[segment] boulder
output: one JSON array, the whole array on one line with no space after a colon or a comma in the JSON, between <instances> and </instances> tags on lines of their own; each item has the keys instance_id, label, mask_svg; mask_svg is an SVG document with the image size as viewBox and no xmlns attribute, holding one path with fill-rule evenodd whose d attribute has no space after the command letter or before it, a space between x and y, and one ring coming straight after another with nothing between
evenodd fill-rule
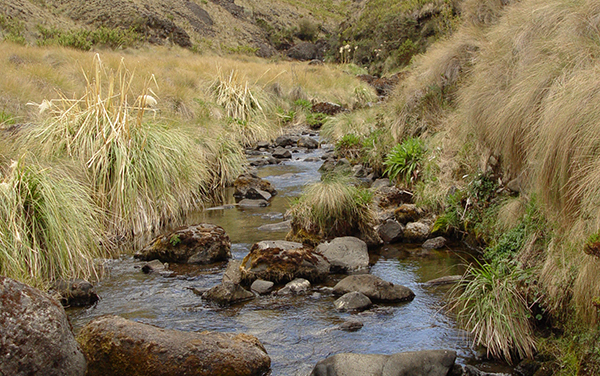
<instances>
[{"instance_id":1,"label":"boulder","mask_svg":"<svg viewBox=\"0 0 600 376\"><path fill-rule=\"evenodd\" d=\"M394 186L387 186L379 184L379 188L377 188L374 200L382 207L395 207L403 204L412 202L413 196L411 192L404 190L398 188Z\"/></svg>"},{"instance_id":2,"label":"boulder","mask_svg":"<svg viewBox=\"0 0 600 376\"><path fill-rule=\"evenodd\" d=\"M377 231L382 240L386 243L393 243L398 242L402 239L404 232L404 226L396 221L392 219L388 219L385 223L378 227Z\"/></svg>"},{"instance_id":3,"label":"boulder","mask_svg":"<svg viewBox=\"0 0 600 376\"><path fill-rule=\"evenodd\" d=\"M14 280L0 276L0 375L84 375L86 370L86 361L75 340L70 324L63 308L58 302L45 293Z\"/></svg>"},{"instance_id":4,"label":"boulder","mask_svg":"<svg viewBox=\"0 0 600 376\"><path fill-rule=\"evenodd\" d=\"M269 199L277 194L276 190L270 182L250 174L241 174L234 182L234 197L237 199L242 199L246 198L251 199ZM265 198L264 192L270 194L269 198Z\"/></svg>"},{"instance_id":5,"label":"boulder","mask_svg":"<svg viewBox=\"0 0 600 376\"><path fill-rule=\"evenodd\" d=\"M259 279L257 279L252 283L251 288L252 291L260 295L263 295L268 294L272 291L274 284L273 282Z\"/></svg>"},{"instance_id":6,"label":"boulder","mask_svg":"<svg viewBox=\"0 0 600 376\"><path fill-rule=\"evenodd\" d=\"M280 159L291 159L292 157L290 150L282 148L283 147L278 147L272 152L272 156L275 158Z\"/></svg>"},{"instance_id":7,"label":"boulder","mask_svg":"<svg viewBox=\"0 0 600 376\"><path fill-rule=\"evenodd\" d=\"M297 143L298 147L303 147L309 149L317 149L319 145L317 141L310 137L304 136L299 139Z\"/></svg>"},{"instance_id":8,"label":"boulder","mask_svg":"<svg viewBox=\"0 0 600 376\"><path fill-rule=\"evenodd\" d=\"M367 274L361 275L352 275L345 278L336 284L333 291L335 294L342 295L350 292L357 291L365 295L373 301L390 302L396 302L411 301L414 297L414 293L408 288L404 286L394 284L383 280L376 276Z\"/></svg>"},{"instance_id":9,"label":"boulder","mask_svg":"<svg viewBox=\"0 0 600 376\"><path fill-rule=\"evenodd\" d=\"M141 268L142 272L146 274L149 274L154 272L158 272L165 271L167 268L168 264L164 264L158 260L156 259L144 264Z\"/></svg>"},{"instance_id":10,"label":"boulder","mask_svg":"<svg viewBox=\"0 0 600 376\"><path fill-rule=\"evenodd\" d=\"M228 305L236 303L253 299L255 297L253 293L246 290L238 284L231 282L223 282L222 284L215 286L204 293L202 296L204 299L209 300L221 305Z\"/></svg>"},{"instance_id":11,"label":"boulder","mask_svg":"<svg viewBox=\"0 0 600 376\"><path fill-rule=\"evenodd\" d=\"M276 138L275 143L276 145L281 147L284 148L287 146L293 146L297 145L298 141L300 140L300 136L290 135L283 135Z\"/></svg>"},{"instance_id":12,"label":"boulder","mask_svg":"<svg viewBox=\"0 0 600 376\"><path fill-rule=\"evenodd\" d=\"M237 205L241 208L255 208L271 206L269 202L263 199L242 199Z\"/></svg>"},{"instance_id":13,"label":"boulder","mask_svg":"<svg viewBox=\"0 0 600 376\"><path fill-rule=\"evenodd\" d=\"M312 248L306 247L300 243L284 241L261 241L253 245L251 249L242 262L241 269L243 280L249 283L257 279L261 279L271 281L276 283L287 282L297 278L304 278L310 281L319 281L323 279L328 275L330 266L326 259L320 254L315 252Z\"/></svg>"},{"instance_id":14,"label":"boulder","mask_svg":"<svg viewBox=\"0 0 600 376\"><path fill-rule=\"evenodd\" d=\"M242 334L207 332L197 333L163 329L150 325L136 322L115 316L102 316L91 321L80 332L78 339L88 360L88 376L140 376L195 375L202 376L223 375L256 376L265 374L270 368L270 359L261 343L253 336Z\"/></svg>"},{"instance_id":15,"label":"boulder","mask_svg":"<svg viewBox=\"0 0 600 376\"><path fill-rule=\"evenodd\" d=\"M381 178L376 180L375 180L372 185L372 189L375 190L380 190L380 188L389 187L391 187L392 186L388 178Z\"/></svg>"},{"instance_id":16,"label":"boulder","mask_svg":"<svg viewBox=\"0 0 600 376\"><path fill-rule=\"evenodd\" d=\"M90 282L82 279L73 279L71 280L59 280L55 281L51 288L51 294L60 301L63 306L68 306L79 307L88 306L96 303L99 299L94 287Z\"/></svg>"},{"instance_id":17,"label":"boulder","mask_svg":"<svg viewBox=\"0 0 600 376\"><path fill-rule=\"evenodd\" d=\"M338 114L339 113L344 111L344 108L340 105L335 103L329 102L315 102L317 103L313 103L311 110L314 113L323 113L329 116L334 116Z\"/></svg>"},{"instance_id":18,"label":"boulder","mask_svg":"<svg viewBox=\"0 0 600 376\"><path fill-rule=\"evenodd\" d=\"M369 172L367 168L365 168L362 164L358 164L354 166L353 165L352 170L353 176L357 178L363 178L367 176Z\"/></svg>"},{"instance_id":19,"label":"boulder","mask_svg":"<svg viewBox=\"0 0 600 376\"><path fill-rule=\"evenodd\" d=\"M426 240L422 245L422 248L429 249L439 249L443 248L446 244L446 240L444 237L440 236L435 238Z\"/></svg>"},{"instance_id":20,"label":"boulder","mask_svg":"<svg viewBox=\"0 0 600 376\"><path fill-rule=\"evenodd\" d=\"M454 351L444 350L425 350L421 351L399 353L388 355L343 353L334 355L323 360L317 363L310 375L315 376L408 376L447 376L454 365L456 354Z\"/></svg>"},{"instance_id":21,"label":"boulder","mask_svg":"<svg viewBox=\"0 0 600 376\"><path fill-rule=\"evenodd\" d=\"M242 277L240 269L241 264L241 260L230 260L227 266L222 278L222 282L230 282L236 284L240 284L242 280Z\"/></svg>"},{"instance_id":22,"label":"boulder","mask_svg":"<svg viewBox=\"0 0 600 376\"><path fill-rule=\"evenodd\" d=\"M163 262L187 263L192 264L208 264L229 259L231 256L230 248L231 244L229 237L223 228L216 225L204 223L181 228L167 234L156 237L150 244L134 255L138 259L146 261L157 259Z\"/></svg>"},{"instance_id":23,"label":"boulder","mask_svg":"<svg viewBox=\"0 0 600 376\"><path fill-rule=\"evenodd\" d=\"M346 321L338 326L338 329L344 331L350 332L354 332L360 330L364 325L363 323L359 321L352 320L350 321Z\"/></svg>"},{"instance_id":24,"label":"boulder","mask_svg":"<svg viewBox=\"0 0 600 376\"><path fill-rule=\"evenodd\" d=\"M316 251L326 257L330 265L330 271L335 273L338 272L345 273L368 268L369 262L369 256L367 246L365 242L355 237L346 236L333 239L332 241L323 243L317 246Z\"/></svg>"},{"instance_id":25,"label":"boulder","mask_svg":"<svg viewBox=\"0 0 600 376\"><path fill-rule=\"evenodd\" d=\"M428 237L430 232L429 227L427 224L420 222L413 222L407 224L405 228L403 236L405 241L410 242L418 242L422 241Z\"/></svg>"},{"instance_id":26,"label":"boulder","mask_svg":"<svg viewBox=\"0 0 600 376\"><path fill-rule=\"evenodd\" d=\"M298 295L307 293L311 286L310 282L308 280L301 278L297 278L287 283L281 290L277 291L277 295Z\"/></svg>"},{"instance_id":27,"label":"boulder","mask_svg":"<svg viewBox=\"0 0 600 376\"><path fill-rule=\"evenodd\" d=\"M371 300L365 295L358 291L354 291L345 294L339 298L334 302L334 306L336 310L341 311L361 311L369 308L372 304Z\"/></svg>"},{"instance_id":28,"label":"boulder","mask_svg":"<svg viewBox=\"0 0 600 376\"><path fill-rule=\"evenodd\" d=\"M405 225L410 222L415 222L419 220L423 214L423 211L414 204L403 204L397 208L394 212L396 220L400 223Z\"/></svg>"}]
</instances>

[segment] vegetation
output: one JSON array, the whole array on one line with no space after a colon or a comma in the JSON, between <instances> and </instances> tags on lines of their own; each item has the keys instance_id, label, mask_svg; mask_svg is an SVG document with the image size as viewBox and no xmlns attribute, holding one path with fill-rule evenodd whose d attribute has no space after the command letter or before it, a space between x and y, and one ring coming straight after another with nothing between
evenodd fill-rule
<instances>
[{"instance_id":1,"label":"vegetation","mask_svg":"<svg viewBox=\"0 0 600 376\"><path fill-rule=\"evenodd\" d=\"M392 181L400 180L409 185L418 179L418 168L425 152L423 143L420 139L414 138L408 138L403 142L395 146L387 156L384 164L386 167L385 172Z\"/></svg>"},{"instance_id":2,"label":"vegetation","mask_svg":"<svg viewBox=\"0 0 600 376\"><path fill-rule=\"evenodd\" d=\"M41 46L54 44L65 47L70 47L86 51L95 46L109 47L114 49L119 48L131 47L141 42L142 36L133 29L124 30L120 29L113 29L102 27L92 30L84 30L86 29L65 31L54 28L49 28L39 25L38 30L42 37L37 40L37 44Z\"/></svg>"}]
</instances>

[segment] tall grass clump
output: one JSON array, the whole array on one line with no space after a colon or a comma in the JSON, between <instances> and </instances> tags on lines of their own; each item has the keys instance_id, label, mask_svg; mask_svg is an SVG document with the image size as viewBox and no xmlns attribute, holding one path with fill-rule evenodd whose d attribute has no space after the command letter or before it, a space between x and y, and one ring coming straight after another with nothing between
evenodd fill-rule
<instances>
[{"instance_id":1,"label":"tall grass clump","mask_svg":"<svg viewBox=\"0 0 600 376\"><path fill-rule=\"evenodd\" d=\"M190 136L181 130L155 120L153 116L145 115L144 96L148 91L150 80L146 82L145 88L139 96L132 93L133 74L127 71L122 60L117 72L107 69L97 54L94 59L94 69L91 76L85 75L87 84L84 95L79 99L73 100L62 97L55 101L50 116L25 136L24 145L45 158L70 158L78 162L84 170L92 190L95 203L109 215L109 228L118 234L142 233L161 226L165 220L178 217L196 206L199 187L208 175L198 147Z\"/></svg>"},{"instance_id":2,"label":"tall grass clump","mask_svg":"<svg viewBox=\"0 0 600 376\"><path fill-rule=\"evenodd\" d=\"M37 287L47 287L51 281L61 278L88 278L97 276L95 260L103 254L99 245L101 228L100 214L87 191L73 179L59 174L53 169L42 167L34 163L27 164L21 159L12 163L10 167L0 172L0 274Z\"/></svg>"},{"instance_id":3,"label":"tall grass clump","mask_svg":"<svg viewBox=\"0 0 600 376\"><path fill-rule=\"evenodd\" d=\"M395 146L387 156L384 162L386 168L384 172L389 177L390 181L401 181L405 184L410 185L417 179L420 165L426 150L423 141L417 138L408 138L401 143Z\"/></svg>"},{"instance_id":4,"label":"tall grass clump","mask_svg":"<svg viewBox=\"0 0 600 376\"><path fill-rule=\"evenodd\" d=\"M302 238L315 240L343 236L371 236L375 222L374 213L370 206L372 199L372 193L368 190L354 186L348 177L337 175L332 175L319 182L310 185L305 188L300 198L295 202L287 212L292 218L292 229L289 238L302 239Z\"/></svg>"}]
</instances>

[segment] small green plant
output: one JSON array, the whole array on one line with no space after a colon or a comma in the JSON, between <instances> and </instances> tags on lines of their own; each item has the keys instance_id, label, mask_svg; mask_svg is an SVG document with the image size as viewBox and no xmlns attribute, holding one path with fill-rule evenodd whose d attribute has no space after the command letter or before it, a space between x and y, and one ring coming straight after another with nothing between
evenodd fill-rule
<instances>
[{"instance_id":1,"label":"small green plant","mask_svg":"<svg viewBox=\"0 0 600 376\"><path fill-rule=\"evenodd\" d=\"M352 160L358 159L361 153L362 141L360 137L354 134L345 134L335 145L335 151L338 156Z\"/></svg>"},{"instance_id":2,"label":"small green plant","mask_svg":"<svg viewBox=\"0 0 600 376\"><path fill-rule=\"evenodd\" d=\"M293 122L296 116L296 111L292 110L287 111L281 107L277 107L276 112L276 114L280 122L284 125Z\"/></svg>"},{"instance_id":3,"label":"small green plant","mask_svg":"<svg viewBox=\"0 0 600 376\"><path fill-rule=\"evenodd\" d=\"M312 103L308 100L304 99L298 99L293 102L293 104L294 106L302 109L309 112L312 107Z\"/></svg>"},{"instance_id":4,"label":"small green plant","mask_svg":"<svg viewBox=\"0 0 600 376\"><path fill-rule=\"evenodd\" d=\"M174 234L170 237L169 242L173 247L175 247L182 242L178 234Z\"/></svg>"},{"instance_id":5,"label":"small green plant","mask_svg":"<svg viewBox=\"0 0 600 376\"><path fill-rule=\"evenodd\" d=\"M47 28L38 24L38 30L41 36L37 43L40 45L57 45L65 47L69 47L86 51L90 50L94 46L103 46L115 49L133 46L141 41L142 37L139 33L132 28L126 30L103 27L93 30L83 30L85 29L64 31L56 28Z\"/></svg>"},{"instance_id":6,"label":"small green plant","mask_svg":"<svg viewBox=\"0 0 600 376\"><path fill-rule=\"evenodd\" d=\"M306 115L306 122L308 126L314 129L318 129L319 128L324 124L328 117L326 114L318 112L312 113L312 112Z\"/></svg>"},{"instance_id":7,"label":"small green plant","mask_svg":"<svg viewBox=\"0 0 600 376\"><path fill-rule=\"evenodd\" d=\"M408 138L400 144L396 145L387 156L384 165L386 166L385 173L391 181L401 180L406 184L410 184L418 178L418 169L425 152L425 148L423 142L417 138Z\"/></svg>"},{"instance_id":8,"label":"small green plant","mask_svg":"<svg viewBox=\"0 0 600 376\"><path fill-rule=\"evenodd\" d=\"M4 111L5 110L0 110L0 127L5 126L9 126L14 124L15 122L15 118L11 114Z\"/></svg>"},{"instance_id":9,"label":"small green plant","mask_svg":"<svg viewBox=\"0 0 600 376\"><path fill-rule=\"evenodd\" d=\"M11 42L25 45L26 41L22 34L25 28L22 22L9 16L0 15L0 28L4 33L4 39Z\"/></svg>"},{"instance_id":10,"label":"small green plant","mask_svg":"<svg viewBox=\"0 0 600 376\"><path fill-rule=\"evenodd\" d=\"M300 39L304 41L308 41L313 42L318 36L319 31L320 27L309 20L305 19L300 21L298 30L295 35Z\"/></svg>"}]
</instances>

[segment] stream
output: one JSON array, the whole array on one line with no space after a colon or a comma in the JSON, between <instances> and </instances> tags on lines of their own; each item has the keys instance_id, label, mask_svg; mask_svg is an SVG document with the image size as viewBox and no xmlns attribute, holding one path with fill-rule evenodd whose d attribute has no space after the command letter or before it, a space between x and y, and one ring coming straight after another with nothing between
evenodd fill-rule
<instances>
[{"instance_id":1,"label":"stream","mask_svg":"<svg viewBox=\"0 0 600 376\"><path fill-rule=\"evenodd\" d=\"M187 331L214 331L252 334L261 341L272 360L272 375L308 375L316 363L330 355L342 352L391 354L399 352L432 349L449 349L457 351L459 363L474 363L475 354L470 348L470 341L442 308L447 287L424 287L422 283L438 277L463 273L465 260L470 255L461 245L419 256L419 245L396 244L384 246L370 255L371 273L391 282L409 287L417 295L412 302L396 304L376 304L369 310L356 314L336 312L333 307L334 296L323 286L332 286L345 276L333 275L324 284L314 286L307 296L259 296L254 300L229 307L220 307L204 300L192 292L192 288L210 288L220 283L226 263L213 264L208 266L170 265L175 275L166 277L156 273L147 275L141 272L140 266L144 264L127 255L106 262L106 276L95 286L101 300L90 308L71 308L67 310L76 333L93 318L108 314L118 315L133 320L166 328ZM259 175L272 183L278 191L269 207L248 209L232 208L216 208L196 212L188 217L187 224L209 222L223 227L231 238L233 259L242 259L256 241L285 239L286 232L269 232L257 230L260 225L281 222L292 198L299 196L304 184L320 180L319 168L322 162L304 162L306 157L318 157L324 153L323 148L310 151L293 153L293 159L279 164L259 168ZM360 321L365 325L355 333L336 329L338 325L349 320ZM227 203L234 203L232 192L227 191ZM498 372L503 369L485 366L481 369Z\"/></svg>"}]
</instances>

